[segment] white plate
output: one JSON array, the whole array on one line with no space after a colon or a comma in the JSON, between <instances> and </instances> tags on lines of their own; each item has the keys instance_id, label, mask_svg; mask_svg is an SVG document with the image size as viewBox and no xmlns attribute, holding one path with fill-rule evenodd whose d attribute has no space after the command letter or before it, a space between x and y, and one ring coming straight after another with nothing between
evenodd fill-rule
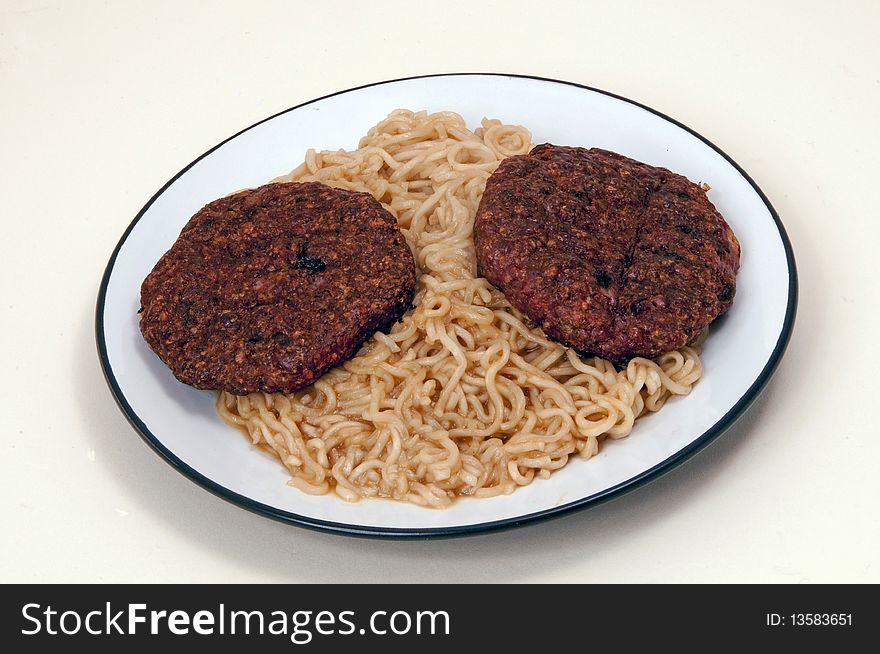
<instances>
[{"instance_id":1,"label":"white plate","mask_svg":"<svg viewBox=\"0 0 880 654\"><path fill-rule=\"evenodd\" d=\"M383 82L345 91L299 105L248 128L218 145L181 171L150 200L126 230L109 261L99 292L96 327L98 347L106 378L122 410L147 443L168 462L199 485L236 504L269 517L317 529L359 535L414 537L463 534L523 524L597 503L644 483L685 460L729 426L758 394L778 364L793 327L797 292L795 266L791 248L778 217L762 192L735 162L700 135L658 112L612 94L571 83L515 75L457 74L428 76ZM605 443L599 455L586 461L575 458L548 480L538 480L508 496L480 500L464 499L441 511L385 500L367 500L351 505L332 495L313 497L288 487L286 470L272 458L254 449L240 433L224 425L214 412L214 393L195 390L177 381L146 345L138 330L139 287L158 259L170 247L189 218L207 202L241 188L258 186L298 165L307 149L353 148L368 128L397 108L457 111L474 128L485 115L529 127L535 142L606 148L711 184L710 198L730 223L743 247L736 300L728 314L713 324L703 352L704 376L688 397L671 399L661 412L640 420L628 438Z\"/></svg>"}]
</instances>

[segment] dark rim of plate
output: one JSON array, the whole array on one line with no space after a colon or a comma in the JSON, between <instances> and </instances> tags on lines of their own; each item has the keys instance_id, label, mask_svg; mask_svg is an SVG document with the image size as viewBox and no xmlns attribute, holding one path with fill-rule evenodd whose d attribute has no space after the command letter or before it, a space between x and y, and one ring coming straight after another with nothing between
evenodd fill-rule
<instances>
[{"instance_id":1,"label":"dark rim of plate","mask_svg":"<svg viewBox=\"0 0 880 654\"><path fill-rule=\"evenodd\" d=\"M732 158L703 136L669 116L631 99L596 88L576 83L537 76L518 74L469 72L419 75L372 83L332 93L295 106L270 116L229 137L194 160L173 177L147 202L127 228L113 251L103 275L97 299L96 320L96 340L103 373L116 401L130 423L153 450L186 477L217 496L255 513L283 522L325 532L361 537L422 539L468 535L515 527L565 515L583 508L594 506L642 486L674 468L698 452L724 432L751 404L763 389L777 367L790 339L795 319L798 293L796 265L790 241L777 213L763 192L749 175ZM107 287L119 252L134 227L154 202L180 177L194 165L226 143L253 128L278 116L325 99L365 88L416 79L480 75L534 80L572 86L614 98L639 107L675 125L696 137L723 157L747 180L769 210L781 238L786 256L789 278L787 306L782 329L774 349L760 374L745 393L726 414L709 429L688 445L660 463L625 481L596 493L563 505L524 515L500 520L456 526L421 528L393 528L346 524L303 516L261 503L228 489L203 475L177 457L152 433L132 408L118 384L108 357L104 331L104 312Z\"/></svg>"}]
</instances>

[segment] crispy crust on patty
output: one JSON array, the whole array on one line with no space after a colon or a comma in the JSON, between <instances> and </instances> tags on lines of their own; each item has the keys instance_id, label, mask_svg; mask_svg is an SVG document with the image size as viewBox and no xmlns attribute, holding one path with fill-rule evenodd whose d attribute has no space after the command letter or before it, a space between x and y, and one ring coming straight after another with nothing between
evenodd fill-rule
<instances>
[{"instance_id":1,"label":"crispy crust on patty","mask_svg":"<svg viewBox=\"0 0 880 654\"><path fill-rule=\"evenodd\" d=\"M318 183L273 183L213 201L192 217L171 249L158 262L141 286L140 328L144 338L180 381L201 389L218 389L241 395L256 392L292 392L313 383L330 368L351 357L375 331L389 328L410 306L416 289L415 266L411 252L393 217L369 194L337 189Z\"/></svg>"},{"instance_id":2,"label":"crispy crust on patty","mask_svg":"<svg viewBox=\"0 0 880 654\"><path fill-rule=\"evenodd\" d=\"M652 357L692 342L710 322L729 308L735 295L740 246L732 231L700 186L664 168L654 167L602 149L587 149L546 144L535 147L529 154L506 159L489 178L477 215L474 229L478 271L503 292L510 303L541 327L549 337L586 355L598 355L620 365L637 356Z\"/></svg>"}]
</instances>

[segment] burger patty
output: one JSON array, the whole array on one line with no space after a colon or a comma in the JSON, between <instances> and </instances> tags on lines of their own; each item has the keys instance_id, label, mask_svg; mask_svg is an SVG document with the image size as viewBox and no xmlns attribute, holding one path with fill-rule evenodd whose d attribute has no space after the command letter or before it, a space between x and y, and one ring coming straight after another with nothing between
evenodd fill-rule
<instances>
[{"instance_id":1,"label":"burger patty","mask_svg":"<svg viewBox=\"0 0 880 654\"><path fill-rule=\"evenodd\" d=\"M700 186L664 168L654 167L602 149L587 149L546 144L535 147L529 154L505 159L488 181L476 216L475 241L479 272L504 293L510 303L537 324L551 338L586 355L598 355L620 365L634 357L652 357L692 342L713 319L726 311L733 301L741 248L732 231Z\"/></svg>"},{"instance_id":2,"label":"burger patty","mask_svg":"<svg viewBox=\"0 0 880 654\"><path fill-rule=\"evenodd\" d=\"M144 338L180 381L201 389L218 389L241 395L256 392L292 392L313 383L330 368L351 357L375 331L385 329L402 316L412 302L416 286L414 258L394 218L369 194L337 189L318 183L273 183L211 202L191 218L170 250L160 260L141 285L140 328Z\"/></svg>"}]
</instances>

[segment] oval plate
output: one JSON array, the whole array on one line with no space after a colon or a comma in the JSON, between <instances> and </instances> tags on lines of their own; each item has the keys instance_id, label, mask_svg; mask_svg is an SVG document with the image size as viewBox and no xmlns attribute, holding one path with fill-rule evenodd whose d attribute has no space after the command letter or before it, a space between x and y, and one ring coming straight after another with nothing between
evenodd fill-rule
<instances>
[{"instance_id":1,"label":"oval plate","mask_svg":"<svg viewBox=\"0 0 880 654\"><path fill-rule=\"evenodd\" d=\"M217 145L173 177L140 211L121 238L106 267L97 302L96 331L98 350L106 379L122 411L142 437L165 460L200 486L242 507L271 518L329 532L378 537L424 537L462 535L525 524L596 504L643 484L679 464L722 433L754 400L777 366L792 332L797 300L796 270L791 246L777 214L756 184L729 156L694 131L657 111L610 93L572 83L526 76L494 74L445 74L393 80L342 91L297 106L255 124ZM671 399L661 412L640 419L629 438L604 443L600 453L590 460L573 459L548 480L538 480L506 497L460 500L448 509L434 510L386 500L366 500L351 505L332 495L313 497L288 487L286 469L216 417L213 392L199 391L178 382L144 342L138 328L139 289L143 279L173 242L188 219L207 202L239 189L258 186L300 164L307 149L352 149L367 130L395 108L457 111L473 129L485 115L528 127L535 142L606 148L711 185L709 196L734 229L743 249L736 299L730 312L712 325L702 356L705 374L689 396Z\"/></svg>"}]
</instances>

